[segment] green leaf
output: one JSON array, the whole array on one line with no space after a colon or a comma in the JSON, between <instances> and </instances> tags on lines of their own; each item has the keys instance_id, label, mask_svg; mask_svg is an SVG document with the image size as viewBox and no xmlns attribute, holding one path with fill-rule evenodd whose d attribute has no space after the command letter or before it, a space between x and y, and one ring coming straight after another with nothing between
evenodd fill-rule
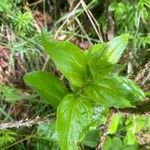
<instances>
[{"instance_id":1,"label":"green leaf","mask_svg":"<svg viewBox=\"0 0 150 150\"><path fill-rule=\"evenodd\" d=\"M107 136L104 143L102 150L123 150L123 144L121 139L117 137L112 138L112 139L108 136Z\"/></svg>"},{"instance_id":2,"label":"green leaf","mask_svg":"<svg viewBox=\"0 0 150 150\"><path fill-rule=\"evenodd\" d=\"M92 46L89 50L88 57L88 64L90 67L90 71L91 71L93 76L95 77L98 73L99 76L103 76L106 75L111 72L114 67L114 64L117 63L127 44L128 40L128 34L122 34L122 35L115 38L109 42L108 43L96 44Z\"/></svg>"},{"instance_id":3,"label":"green leaf","mask_svg":"<svg viewBox=\"0 0 150 150\"><path fill-rule=\"evenodd\" d=\"M88 54L89 59L93 54L97 54L96 53L100 55L98 56L104 56L102 55L106 54L108 45L106 44L108 43L103 43L99 44L96 44L92 45L88 51L87 56Z\"/></svg>"},{"instance_id":4,"label":"green leaf","mask_svg":"<svg viewBox=\"0 0 150 150\"><path fill-rule=\"evenodd\" d=\"M77 46L72 43L68 41L63 41L65 42L53 40L50 39L43 33L41 37L41 40L44 48L47 53L54 62L56 66L69 81L72 85L80 87L84 85L86 80L86 54L82 51Z\"/></svg>"},{"instance_id":5,"label":"green leaf","mask_svg":"<svg viewBox=\"0 0 150 150\"><path fill-rule=\"evenodd\" d=\"M92 126L95 127L99 126L105 123L108 116L109 110L109 108L101 105L99 103L98 105L94 104L93 109L93 113Z\"/></svg>"},{"instance_id":6,"label":"green leaf","mask_svg":"<svg viewBox=\"0 0 150 150\"><path fill-rule=\"evenodd\" d=\"M112 140L112 141L111 145L112 143L111 148L113 150L116 149L114 150L119 150L123 149L123 143L121 139L117 137L114 137Z\"/></svg>"},{"instance_id":7,"label":"green leaf","mask_svg":"<svg viewBox=\"0 0 150 150\"><path fill-rule=\"evenodd\" d=\"M88 84L88 86L83 89L83 95L84 95L91 100L92 100L99 103L100 104L106 106L112 106L117 108L128 107L132 107L137 104L140 100L144 98L144 94L142 90L137 86L134 83L134 82L126 78L113 75L111 76L106 76L102 78L97 78L95 82L92 82Z\"/></svg>"},{"instance_id":8,"label":"green leaf","mask_svg":"<svg viewBox=\"0 0 150 150\"><path fill-rule=\"evenodd\" d=\"M63 84L52 74L48 72L36 71L35 72L29 73L24 76L24 80L27 85L31 86L36 89L43 98L54 107L56 108L59 104L60 102L67 93L67 92Z\"/></svg>"},{"instance_id":9,"label":"green leaf","mask_svg":"<svg viewBox=\"0 0 150 150\"><path fill-rule=\"evenodd\" d=\"M95 129L91 129L88 133L85 139L84 138L83 144L89 147L94 148L95 148L98 143L99 133L99 131Z\"/></svg>"},{"instance_id":10,"label":"green leaf","mask_svg":"<svg viewBox=\"0 0 150 150\"><path fill-rule=\"evenodd\" d=\"M112 71L113 66L110 62L109 63L107 58L106 56L108 49L108 45L105 43L101 43L103 44L99 44L93 45L89 51L88 60L88 64L90 68L90 72L91 71L93 76L96 77L96 75L102 76L101 77L106 75Z\"/></svg>"},{"instance_id":11,"label":"green leaf","mask_svg":"<svg viewBox=\"0 0 150 150\"><path fill-rule=\"evenodd\" d=\"M118 131L117 130L121 117L121 115L117 114L114 114L112 117L111 121L108 128L108 134L114 134Z\"/></svg>"},{"instance_id":12,"label":"green leaf","mask_svg":"<svg viewBox=\"0 0 150 150\"><path fill-rule=\"evenodd\" d=\"M138 143L136 143L132 145L125 145L123 149L124 150L139 150L139 148Z\"/></svg>"},{"instance_id":13,"label":"green leaf","mask_svg":"<svg viewBox=\"0 0 150 150\"><path fill-rule=\"evenodd\" d=\"M102 150L110 150L111 146L112 140L108 135L105 139L104 143L102 147Z\"/></svg>"},{"instance_id":14,"label":"green leaf","mask_svg":"<svg viewBox=\"0 0 150 150\"><path fill-rule=\"evenodd\" d=\"M17 140L17 136L18 136L16 132L12 130L7 130L9 129L5 130L0 130L0 149L4 149L5 147L6 146L7 146L12 143L13 143Z\"/></svg>"},{"instance_id":15,"label":"green leaf","mask_svg":"<svg viewBox=\"0 0 150 150\"><path fill-rule=\"evenodd\" d=\"M99 131L97 127L103 125L105 123L108 116L109 108L104 106L98 105L94 105L93 108L93 112L92 123L90 127L89 131L86 137L83 141L82 143L87 146L94 148L98 143L99 135Z\"/></svg>"},{"instance_id":16,"label":"green leaf","mask_svg":"<svg viewBox=\"0 0 150 150\"><path fill-rule=\"evenodd\" d=\"M117 63L123 52L126 47L128 41L129 35L130 34L123 34L113 39L107 43L97 44L93 45L90 49L89 51L89 55L93 57L92 55L98 56L97 57L97 59L106 60L110 63L113 64ZM100 63L100 60L99 61Z\"/></svg>"},{"instance_id":17,"label":"green leaf","mask_svg":"<svg viewBox=\"0 0 150 150\"><path fill-rule=\"evenodd\" d=\"M129 35L130 34L123 34L113 39L109 42L108 43L108 49L107 53L108 61L112 63L117 63L123 52L126 47L128 41Z\"/></svg>"},{"instance_id":18,"label":"green leaf","mask_svg":"<svg viewBox=\"0 0 150 150\"><path fill-rule=\"evenodd\" d=\"M132 145L137 143L137 140L135 134L134 134L130 131L128 131L124 140L124 143L127 145Z\"/></svg>"},{"instance_id":19,"label":"green leaf","mask_svg":"<svg viewBox=\"0 0 150 150\"><path fill-rule=\"evenodd\" d=\"M4 85L0 85L0 99L2 99L10 103L15 103L17 101L24 100L22 99L26 99L29 97L27 96L26 96L21 92L17 89L16 88Z\"/></svg>"},{"instance_id":20,"label":"green leaf","mask_svg":"<svg viewBox=\"0 0 150 150\"><path fill-rule=\"evenodd\" d=\"M135 115L137 116L131 116L127 119L125 123L126 125L126 130L132 132L134 134L139 133L137 132L141 132L139 131L144 127L146 123L145 122L145 118L144 118L141 116Z\"/></svg>"},{"instance_id":21,"label":"green leaf","mask_svg":"<svg viewBox=\"0 0 150 150\"><path fill-rule=\"evenodd\" d=\"M77 150L80 148L76 145L80 142L81 142L87 133L91 124L92 120L93 112L91 104L85 99L81 97L77 96L72 95L74 94L69 94L63 99L60 105L57 110L57 119L56 124L57 122L57 127L58 139L61 150Z\"/></svg>"}]
</instances>

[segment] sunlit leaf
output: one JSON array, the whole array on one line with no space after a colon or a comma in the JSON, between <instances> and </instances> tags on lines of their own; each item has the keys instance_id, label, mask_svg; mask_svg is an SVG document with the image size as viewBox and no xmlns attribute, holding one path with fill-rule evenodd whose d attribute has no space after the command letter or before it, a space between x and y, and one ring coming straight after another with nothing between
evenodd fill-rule
<instances>
[{"instance_id":1,"label":"sunlit leaf","mask_svg":"<svg viewBox=\"0 0 150 150\"><path fill-rule=\"evenodd\" d=\"M130 116L125 123L126 125L126 130L135 134L139 132L140 132L140 131L145 125L145 118L141 116L137 116L139 115L135 116Z\"/></svg>"},{"instance_id":2,"label":"sunlit leaf","mask_svg":"<svg viewBox=\"0 0 150 150\"><path fill-rule=\"evenodd\" d=\"M137 141L135 134L134 134L130 131L128 131L124 140L125 144L128 145L132 145L138 142Z\"/></svg>"},{"instance_id":3,"label":"sunlit leaf","mask_svg":"<svg viewBox=\"0 0 150 150\"><path fill-rule=\"evenodd\" d=\"M123 52L126 47L128 41L129 35L130 34L123 34L113 39L109 42L108 43L108 50L106 56L107 54L108 60L111 64L112 63L117 63Z\"/></svg>"},{"instance_id":4,"label":"sunlit leaf","mask_svg":"<svg viewBox=\"0 0 150 150\"><path fill-rule=\"evenodd\" d=\"M108 50L108 46L107 43L101 43L103 44L99 44L93 45L89 51L88 60L88 64L90 68L90 70L93 76L96 77L96 75L103 76L104 76L111 72L113 67L113 66L109 61L108 63L108 59L106 55Z\"/></svg>"},{"instance_id":5,"label":"sunlit leaf","mask_svg":"<svg viewBox=\"0 0 150 150\"><path fill-rule=\"evenodd\" d=\"M53 75L51 73L39 71L34 71L36 72L29 73L24 76L24 81L25 81L27 85L31 86L36 89L43 98L54 107L56 108L59 104L60 102L67 93L67 92L63 84Z\"/></svg>"},{"instance_id":6,"label":"sunlit leaf","mask_svg":"<svg viewBox=\"0 0 150 150\"><path fill-rule=\"evenodd\" d=\"M145 97L143 91L130 80L126 78L112 75L113 76L109 76L101 78L96 78L98 79L94 82L91 82L88 86L83 89L83 94L88 98L102 105L108 106L112 106L117 108L126 107L132 107L134 106Z\"/></svg>"},{"instance_id":7,"label":"sunlit leaf","mask_svg":"<svg viewBox=\"0 0 150 150\"><path fill-rule=\"evenodd\" d=\"M41 40L44 48L47 53L54 62L56 66L62 73L71 83L72 85L80 87L84 85L86 81L86 54L82 51L77 46L72 43L68 41L64 41L64 42L50 39L43 33L41 37Z\"/></svg>"},{"instance_id":8,"label":"sunlit leaf","mask_svg":"<svg viewBox=\"0 0 150 150\"><path fill-rule=\"evenodd\" d=\"M78 96L74 96L73 94L69 94L63 99L57 111L57 125L58 139L60 146L61 150L78 150L79 147L78 146L79 142L81 142L87 133L88 131L92 121L92 117L93 113L91 105L88 101L83 98Z\"/></svg>"},{"instance_id":9,"label":"sunlit leaf","mask_svg":"<svg viewBox=\"0 0 150 150\"><path fill-rule=\"evenodd\" d=\"M107 130L108 134L115 134L117 130L119 124L120 118L121 120L121 115L119 114L114 114L111 119L111 122L109 123L108 132Z\"/></svg>"}]
</instances>

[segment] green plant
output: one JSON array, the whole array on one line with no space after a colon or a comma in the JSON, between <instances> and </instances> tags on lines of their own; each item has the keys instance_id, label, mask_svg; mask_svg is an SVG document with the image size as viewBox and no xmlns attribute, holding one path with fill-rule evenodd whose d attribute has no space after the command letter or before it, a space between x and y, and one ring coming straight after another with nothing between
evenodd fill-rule
<instances>
[{"instance_id":1,"label":"green plant","mask_svg":"<svg viewBox=\"0 0 150 150\"><path fill-rule=\"evenodd\" d=\"M26 31L31 31L33 23L33 17L31 12L29 11L27 11L23 13L20 11L16 11L18 12L14 15L16 16L13 16L12 21L13 19L13 23L15 27L15 29L24 33L28 32Z\"/></svg>"},{"instance_id":2,"label":"green plant","mask_svg":"<svg viewBox=\"0 0 150 150\"><path fill-rule=\"evenodd\" d=\"M5 1L1 1L0 4L0 12L2 13L6 13L10 12L10 10L12 7L12 2L9 0L3 0Z\"/></svg>"},{"instance_id":3,"label":"green plant","mask_svg":"<svg viewBox=\"0 0 150 150\"><path fill-rule=\"evenodd\" d=\"M53 61L56 67L64 76L68 81L70 88L56 77L56 76L48 72L38 71L26 74L23 80L29 85L36 89L41 95L46 100L57 110L56 127L59 145L62 150L74 150L79 149L80 144L88 133L90 127L95 122L94 113L96 108L100 109L104 106L106 110L111 107L119 108L130 107L135 107L136 104L144 98L144 94L142 90L132 81L128 78L119 76L115 71L116 65L127 44L129 34L124 34L120 36L115 38L107 43L98 44L94 45L87 51L83 52L76 46L68 41L62 42L51 40L43 33L41 39L43 46L45 50L49 56Z\"/></svg>"},{"instance_id":4,"label":"green plant","mask_svg":"<svg viewBox=\"0 0 150 150\"><path fill-rule=\"evenodd\" d=\"M4 100L10 103L16 103L14 102L24 99L22 98L26 98L26 97L21 95L21 93L19 93L19 92L16 88L8 86L0 85L0 99L3 100Z\"/></svg>"},{"instance_id":5,"label":"green plant","mask_svg":"<svg viewBox=\"0 0 150 150\"><path fill-rule=\"evenodd\" d=\"M119 35L126 32L130 33L130 38L128 46L128 50L127 48L126 52L128 55L130 51L130 55L126 61L126 63L128 70L127 70L128 75L134 75L135 72L138 71L138 67L142 66L149 61L150 54L148 50L149 48L150 43L149 36L150 28L147 27L150 26L149 16L150 14L150 4L149 0L128 1L120 0L121 1L115 0L111 0L113 1L106 1L100 5L104 10L102 13L97 14L98 16L97 21L99 22L104 39L105 39L105 33L109 38L109 35Z\"/></svg>"},{"instance_id":6,"label":"green plant","mask_svg":"<svg viewBox=\"0 0 150 150\"><path fill-rule=\"evenodd\" d=\"M10 86L5 86L7 85L3 86L5 85L0 85L0 101L2 106L3 106L3 102L6 102L10 104L14 104L25 99L26 100L33 99L38 95L27 95L20 90L14 87ZM1 106L0 109L2 109Z\"/></svg>"},{"instance_id":7,"label":"green plant","mask_svg":"<svg viewBox=\"0 0 150 150\"><path fill-rule=\"evenodd\" d=\"M103 146L103 148L104 150L117 149L127 149L138 150L138 141L136 136L139 131L141 131L145 125L146 123L146 118L143 117L138 115L137 116L133 115L134 116L130 116L127 118L125 118L124 115L118 114L114 114L109 125L107 133L107 138L106 136L105 142Z\"/></svg>"},{"instance_id":8,"label":"green plant","mask_svg":"<svg viewBox=\"0 0 150 150\"><path fill-rule=\"evenodd\" d=\"M39 150L43 148L43 149L47 150L51 149L52 150L59 150L59 146L56 138L55 129L55 122L53 123L52 121L50 125L47 123L42 124L38 126L37 132L37 136L38 140L37 139L35 140L36 144L34 145L36 145L36 149Z\"/></svg>"},{"instance_id":9,"label":"green plant","mask_svg":"<svg viewBox=\"0 0 150 150\"><path fill-rule=\"evenodd\" d=\"M11 143L15 141L16 139L16 135L17 135L14 131L8 130L1 130L0 133L0 148L4 148L5 145L6 147L6 145Z\"/></svg>"}]
</instances>

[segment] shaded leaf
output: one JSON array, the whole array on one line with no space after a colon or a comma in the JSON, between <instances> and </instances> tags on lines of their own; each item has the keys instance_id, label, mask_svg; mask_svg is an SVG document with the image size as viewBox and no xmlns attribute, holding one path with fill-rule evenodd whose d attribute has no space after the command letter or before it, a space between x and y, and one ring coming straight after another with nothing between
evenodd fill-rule
<instances>
[{"instance_id":1,"label":"shaded leaf","mask_svg":"<svg viewBox=\"0 0 150 150\"><path fill-rule=\"evenodd\" d=\"M112 139L108 136L107 136L104 143L102 150L123 150L123 144L121 139L117 137L112 138Z\"/></svg>"},{"instance_id":2,"label":"shaded leaf","mask_svg":"<svg viewBox=\"0 0 150 150\"><path fill-rule=\"evenodd\" d=\"M95 129L91 129L84 140L83 143L85 145L92 148L95 148L98 143L99 135L99 131Z\"/></svg>"},{"instance_id":3,"label":"shaded leaf","mask_svg":"<svg viewBox=\"0 0 150 150\"><path fill-rule=\"evenodd\" d=\"M5 145L6 147L7 145L15 142L17 138L17 133L15 131L11 130L7 130L9 129L5 130L0 130L0 148L3 149L4 149Z\"/></svg>"},{"instance_id":4,"label":"shaded leaf","mask_svg":"<svg viewBox=\"0 0 150 150\"><path fill-rule=\"evenodd\" d=\"M110 150L111 145L112 141L112 140L108 135L105 139L104 143L102 147L102 150Z\"/></svg>"},{"instance_id":5,"label":"shaded leaf","mask_svg":"<svg viewBox=\"0 0 150 150\"><path fill-rule=\"evenodd\" d=\"M139 148L138 143L136 143L132 145L125 145L123 149L124 150L139 150Z\"/></svg>"}]
</instances>

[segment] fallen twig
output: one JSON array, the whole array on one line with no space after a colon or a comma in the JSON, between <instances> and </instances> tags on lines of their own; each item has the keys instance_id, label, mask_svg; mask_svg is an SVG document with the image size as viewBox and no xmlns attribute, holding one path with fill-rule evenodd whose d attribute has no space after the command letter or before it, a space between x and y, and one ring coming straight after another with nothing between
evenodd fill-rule
<instances>
[{"instance_id":1,"label":"fallen twig","mask_svg":"<svg viewBox=\"0 0 150 150\"><path fill-rule=\"evenodd\" d=\"M28 119L17 121L5 123L0 123L0 130L11 128L27 127L30 127L36 124L41 124L46 122L46 123L50 122L50 119L48 118L43 118L37 117L34 119Z\"/></svg>"},{"instance_id":2,"label":"fallen twig","mask_svg":"<svg viewBox=\"0 0 150 150\"><path fill-rule=\"evenodd\" d=\"M134 108L122 108L118 109L114 108L111 108L109 109L115 113L122 113L126 115L128 114L132 115L131 114L139 115L137 114L142 115L149 115L150 113L150 100L146 100L141 102ZM46 123L50 122L50 119L48 118L43 117L45 118L43 118L37 117L34 119L28 119L17 121L5 123L0 123L0 130L10 128L28 127L30 127L36 124L41 124L45 122L48 122Z\"/></svg>"}]
</instances>

